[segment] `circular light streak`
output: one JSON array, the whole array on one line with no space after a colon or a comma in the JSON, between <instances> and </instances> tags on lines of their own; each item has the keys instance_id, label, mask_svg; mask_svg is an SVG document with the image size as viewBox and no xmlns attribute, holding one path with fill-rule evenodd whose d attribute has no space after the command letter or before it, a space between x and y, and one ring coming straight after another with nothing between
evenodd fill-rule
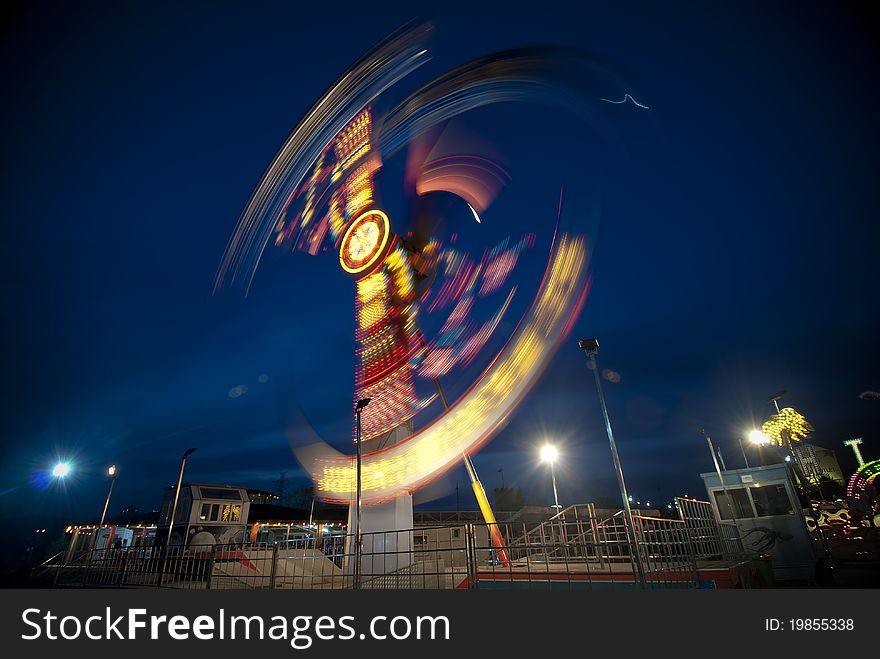
<instances>
[{"instance_id":1,"label":"circular light streak","mask_svg":"<svg viewBox=\"0 0 880 659\"><path fill-rule=\"evenodd\" d=\"M365 504L373 505L416 490L461 462L462 456L476 451L497 432L541 374L582 307L588 288L587 251L583 237L564 234L557 237L544 278L534 301L509 341L475 383L435 421L404 440L384 449L362 454L362 499ZM304 464L310 464L318 497L328 501L349 502L353 499L357 481L355 459L324 446L299 448L297 455Z\"/></svg>"},{"instance_id":2,"label":"circular light streak","mask_svg":"<svg viewBox=\"0 0 880 659\"><path fill-rule=\"evenodd\" d=\"M382 211L376 209L366 211L355 219L350 225L343 236L340 248L340 262L343 269L347 272L353 274L361 274L371 269L385 252L391 237L390 224L387 215Z\"/></svg>"},{"instance_id":3,"label":"circular light streak","mask_svg":"<svg viewBox=\"0 0 880 659\"><path fill-rule=\"evenodd\" d=\"M880 474L880 459L864 463L853 475L848 483L847 492L848 497L859 498L866 495L865 490L868 485L872 484Z\"/></svg>"}]
</instances>

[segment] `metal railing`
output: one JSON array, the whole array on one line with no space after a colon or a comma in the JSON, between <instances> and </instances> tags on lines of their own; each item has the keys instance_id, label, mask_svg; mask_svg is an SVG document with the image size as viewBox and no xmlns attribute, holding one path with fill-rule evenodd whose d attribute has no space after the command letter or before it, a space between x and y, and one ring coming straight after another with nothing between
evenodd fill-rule
<instances>
[{"instance_id":1,"label":"metal railing","mask_svg":"<svg viewBox=\"0 0 880 659\"><path fill-rule=\"evenodd\" d=\"M732 560L744 557L745 553L741 543L737 527L733 522L718 521L711 504L707 502L679 497L675 499L680 517L687 529L695 549L696 557L700 560Z\"/></svg>"},{"instance_id":2,"label":"metal railing","mask_svg":"<svg viewBox=\"0 0 880 659\"><path fill-rule=\"evenodd\" d=\"M599 519L591 505L567 508L549 520L530 528L523 524L498 524L507 551L498 553L485 523L466 523L362 534L359 583L354 581L354 566L358 555L352 535L319 536L274 543L247 543L228 545L111 548L58 556L58 561L41 566L42 578L59 587L152 587L198 589L432 589L479 588L633 588L642 586L635 564L636 551L640 553L646 588L694 588L700 586L698 561L734 555L733 540L706 515L706 509L687 499L680 520L634 515L633 544L622 514Z\"/></svg>"}]
</instances>

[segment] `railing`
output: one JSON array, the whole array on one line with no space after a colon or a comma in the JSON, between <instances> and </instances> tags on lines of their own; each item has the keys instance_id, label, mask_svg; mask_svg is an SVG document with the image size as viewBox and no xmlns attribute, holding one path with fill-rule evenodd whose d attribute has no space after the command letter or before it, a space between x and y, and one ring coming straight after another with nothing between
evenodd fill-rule
<instances>
[{"instance_id":1,"label":"railing","mask_svg":"<svg viewBox=\"0 0 880 659\"><path fill-rule=\"evenodd\" d=\"M363 589L551 588L641 587L638 565L642 566L646 588L691 588L699 586L698 561L735 556L739 541L716 523L706 502L680 500L681 520L634 515L631 533L622 514L599 520L592 505L570 507L537 526L498 524L507 552L500 555L490 539L489 526L479 522L363 534L360 555L360 580L355 584L353 568L358 555L353 536L320 536L275 543L250 543L227 545L111 548L61 556L39 568L42 581L62 587L153 587L199 589Z\"/></svg>"},{"instance_id":2,"label":"railing","mask_svg":"<svg viewBox=\"0 0 880 659\"><path fill-rule=\"evenodd\" d=\"M710 502L684 498L676 498L676 504L678 508L680 517L687 529L695 549L696 557L700 560L732 560L745 556L736 525L732 522L718 521Z\"/></svg>"}]
</instances>

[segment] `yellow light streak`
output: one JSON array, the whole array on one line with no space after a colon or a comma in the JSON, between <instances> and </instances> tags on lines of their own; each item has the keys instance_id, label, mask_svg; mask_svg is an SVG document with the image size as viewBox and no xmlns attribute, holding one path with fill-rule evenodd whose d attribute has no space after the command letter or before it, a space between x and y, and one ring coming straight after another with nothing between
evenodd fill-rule
<instances>
[{"instance_id":1,"label":"yellow light streak","mask_svg":"<svg viewBox=\"0 0 880 659\"><path fill-rule=\"evenodd\" d=\"M462 454L470 452L492 436L537 379L551 357L556 344L566 331L573 314L578 310L586 287L586 248L583 238L562 234L554 249L546 278L535 300L517 331L499 355L494 364L460 400L432 424L410 438L383 450L366 454L362 461L362 488L364 501L377 503L411 491L460 462ZM353 456L340 456L335 458L318 458L313 466L318 495L327 500L351 501L356 486Z\"/></svg>"}]
</instances>

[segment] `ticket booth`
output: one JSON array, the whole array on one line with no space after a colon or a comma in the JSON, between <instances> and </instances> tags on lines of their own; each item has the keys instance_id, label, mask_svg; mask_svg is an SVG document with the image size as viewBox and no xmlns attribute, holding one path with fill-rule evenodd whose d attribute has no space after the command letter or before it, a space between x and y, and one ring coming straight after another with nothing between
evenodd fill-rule
<instances>
[{"instance_id":1,"label":"ticket booth","mask_svg":"<svg viewBox=\"0 0 880 659\"><path fill-rule=\"evenodd\" d=\"M771 555L774 576L777 581L812 580L816 577L816 557L798 496L789 476L788 467L784 462L770 465L720 472L724 480L723 487L717 471L701 474L717 518L723 521L733 521L737 526L743 547L747 552Z\"/></svg>"}]
</instances>

